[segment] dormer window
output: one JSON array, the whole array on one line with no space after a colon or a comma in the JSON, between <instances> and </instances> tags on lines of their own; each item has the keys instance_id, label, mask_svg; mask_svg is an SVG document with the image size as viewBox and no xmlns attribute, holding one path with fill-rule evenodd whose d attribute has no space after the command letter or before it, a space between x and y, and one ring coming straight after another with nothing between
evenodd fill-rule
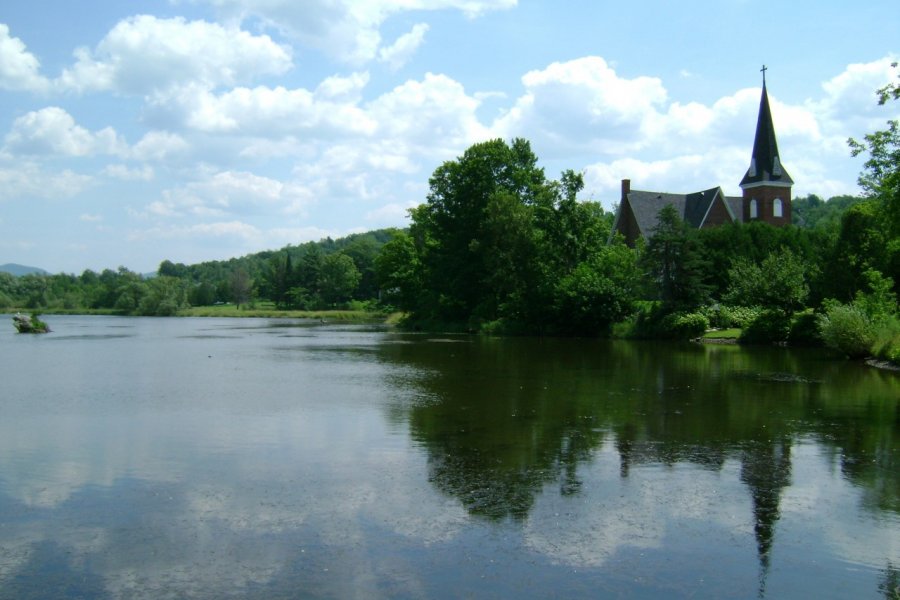
<instances>
[{"instance_id":1,"label":"dormer window","mask_svg":"<svg viewBox=\"0 0 900 600\"><path fill-rule=\"evenodd\" d=\"M751 161L749 169L748 174L751 177L755 177L757 174L756 166L756 162L755 158L751 158Z\"/></svg>"},{"instance_id":2,"label":"dormer window","mask_svg":"<svg viewBox=\"0 0 900 600\"><path fill-rule=\"evenodd\" d=\"M782 174L782 169L779 157L775 156L774 158L772 175L779 178Z\"/></svg>"},{"instance_id":3,"label":"dormer window","mask_svg":"<svg viewBox=\"0 0 900 600\"><path fill-rule=\"evenodd\" d=\"M783 217L783 204L781 198L775 198L773 205L773 216L779 218Z\"/></svg>"}]
</instances>

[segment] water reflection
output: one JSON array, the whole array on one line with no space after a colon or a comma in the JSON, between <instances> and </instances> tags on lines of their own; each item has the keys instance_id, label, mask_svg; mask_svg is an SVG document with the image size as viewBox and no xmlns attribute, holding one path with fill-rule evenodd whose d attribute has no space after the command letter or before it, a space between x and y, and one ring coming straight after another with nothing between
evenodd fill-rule
<instances>
[{"instance_id":1,"label":"water reflection","mask_svg":"<svg viewBox=\"0 0 900 600\"><path fill-rule=\"evenodd\" d=\"M423 375L416 383L432 401L409 408L411 434L428 449L429 479L436 488L458 500L470 514L494 520L528 521L538 498L556 489L560 497L582 495L586 479L598 477L598 464L612 447L618 458L618 476L625 481L636 467L688 465L716 473L736 465L738 479L747 489L757 556L759 595L763 597L772 563L783 494L792 484L792 449L799 440L816 439L817 449L835 459L844 476L864 489L864 504L873 516L897 510L900 475L898 461L898 384L896 376L833 360L819 353L713 347L543 340L473 340L451 348L438 344L389 347L382 352L387 360L416 365ZM580 542L564 535L554 542L542 531L537 545L576 564L601 564L623 546L660 547L671 524L651 524L667 494L661 490L648 506L633 497L611 510L626 529L582 545L609 545L609 551L594 555L573 550ZM579 523L615 531L617 523L581 518ZM884 545L890 557L897 552L896 542ZM596 500L594 490L586 500Z\"/></svg>"},{"instance_id":2,"label":"water reflection","mask_svg":"<svg viewBox=\"0 0 900 600\"><path fill-rule=\"evenodd\" d=\"M3 339L0 357L9 367L0 423L0 598L55 597L543 597L551 596L722 597L872 596L895 588L900 557L900 512L898 508L898 379L809 352L556 340L500 340L396 335L367 329L284 322L129 319L89 321L73 318L56 326L58 337ZM111 331L128 331L128 338L103 337Z\"/></svg>"}]
</instances>

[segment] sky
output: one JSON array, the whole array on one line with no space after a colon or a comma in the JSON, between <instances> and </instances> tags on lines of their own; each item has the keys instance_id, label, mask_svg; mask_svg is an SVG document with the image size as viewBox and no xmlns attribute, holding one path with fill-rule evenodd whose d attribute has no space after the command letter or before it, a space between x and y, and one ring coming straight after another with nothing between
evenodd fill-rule
<instances>
[{"instance_id":1,"label":"sky","mask_svg":"<svg viewBox=\"0 0 900 600\"><path fill-rule=\"evenodd\" d=\"M685 193L718 186L732 196L749 164L764 66L782 163L795 181L794 196L856 194L863 157L851 157L846 140L880 128L900 114L900 103L878 107L874 91L898 77L890 62L900 59L900 2L869 0L852 5L834 0L681 0L634 0L630 2L505 0L98 0L87 3L64 0L37 0L0 4L0 260L68 273L123 267L139 272L154 272L163 260L193 264L381 228L408 226L408 209L426 201L429 175L443 162L457 158L472 144L492 139L527 138L551 180L567 168L583 173L586 186L579 197L615 207L623 178L635 189Z\"/></svg>"}]
</instances>

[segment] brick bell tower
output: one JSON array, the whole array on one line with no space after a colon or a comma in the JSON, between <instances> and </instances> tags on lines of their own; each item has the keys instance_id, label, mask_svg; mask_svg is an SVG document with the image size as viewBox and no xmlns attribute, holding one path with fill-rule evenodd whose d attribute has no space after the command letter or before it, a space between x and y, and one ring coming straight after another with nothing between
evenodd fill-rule
<instances>
[{"instance_id":1,"label":"brick bell tower","mask_svg":"<svg viewBox=\"0 0 900 600\"><path fill-rule=\"evenodd\" d=\"M755 220L763 221L775 226L783 226L791 224L791 190L793 181L781 163L766 88L765 73L767 68L762 66L763 84L757 125L750 165L740 184L743 191L743 223Z\"/></svg>"}]
</instances>

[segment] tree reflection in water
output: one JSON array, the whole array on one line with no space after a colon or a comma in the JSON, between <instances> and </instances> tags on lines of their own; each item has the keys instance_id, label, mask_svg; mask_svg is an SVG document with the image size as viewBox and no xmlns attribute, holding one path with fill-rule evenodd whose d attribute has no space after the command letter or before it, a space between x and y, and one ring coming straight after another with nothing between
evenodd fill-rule
<instances>
[{"instance_id":1,"label":"tree reflection in water","mask_svg":"<svg viewBox=\"0 0 900 600\"><path fill-rule=\"evenodd\" d=\"M498 340L460 337L455 343L439 342L389 346L382 357L414 366L421 377L413 383L432 401L410 405L407 416L413 437L427 449L431 484L459 500L472 515L492 519L526 520L537 498L556 480L560 495L579 495L583 481L578 471L587 467L607 439L619 454L620 478L629 478L636 465L687 463L718 472L730 460L740 464L740 481L748 488L752 506L761 596L770 570L783 491L792 484L791 449L800 437L811 436L840 457L841 467L850 478L864 486L879 508L897 512L900 478L898 459L898 380L873 371L826 358L814 352L769 349L558 340Z\"/></svg>"}]
</instances>

